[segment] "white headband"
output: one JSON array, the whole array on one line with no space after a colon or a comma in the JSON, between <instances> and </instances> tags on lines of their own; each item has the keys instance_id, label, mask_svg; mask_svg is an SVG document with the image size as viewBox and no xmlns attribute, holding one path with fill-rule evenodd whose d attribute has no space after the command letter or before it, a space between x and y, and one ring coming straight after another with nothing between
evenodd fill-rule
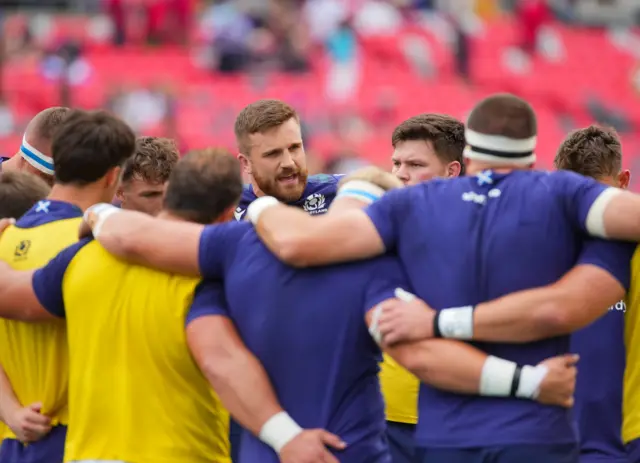
<instances>
[{"instance_id":1,"label":"white headband","mask_svg":"<svg viewBox=\"0 0 640 463\"><path fill-rule=\"evenodd\" d=\"M20 148L20 155L32 166L45 174L53 176L54 174L54 167L52 158L44 154L28 143L25 135L22 140L22 144Z\"/></svg>"},{"instance_id":2,"label":"white headband","mask_svg":"<svg viewBox=\"0 0 640 463\"><path fill-rule=\"evenodd\" d=\"M503 136L482 134L467 128L465 130L465 138L467 145L464 151L464 156L470 159L487 162L507 162L511 164L526 165L534 163L537 157L534 152L538 138L535 136L525 139L515 139Z\"/></svg>"}]
</instances>

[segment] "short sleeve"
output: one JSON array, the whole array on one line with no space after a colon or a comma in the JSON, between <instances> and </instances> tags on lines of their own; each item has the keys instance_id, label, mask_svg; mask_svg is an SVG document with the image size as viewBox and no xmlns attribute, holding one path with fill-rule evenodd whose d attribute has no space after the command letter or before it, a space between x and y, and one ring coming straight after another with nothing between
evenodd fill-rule
<instances>
[{"instance_id":1,"label":"short sleeve","mask_svg":"<svg viewBox=\"0 0 640 463\"><path fill-rule=\"evenodd\" d=\"M638 243L632 243L620 241L612 241L594 238L586 241L578 260L578 265L583 264L590 264L601 268L610 274L628 291L631 279L631 262Z\"/></svg>"},{"instance_id":2,"label":"short sleeve","mask_svg":"<svg viewBox=\"0 0 640 463\"><path fill-rule=\"evenodd\" d=\"M364 308L365 313L378 304L386 300L394 297L396 288L401 288L407 291L411 291L408 279L398 259L394 256L387 255L371 261L372 269L370 273L371 277L368 282L365 293Z\"/></svg>"},{"instance_id":3,"label":"short sleeve","mask_svg":"<svg viewBox=\"0 0 640 463\"><path fill-rule=\"evenodd\" d=\"M195 292L193 302L187 314L185 322L185 326L198 318L211 315L229 316L223 282L215 280L205 280L198 285Z\"/></svg>"},{"instance_id":4,"label":"short sleeve","mask_svg":"<svg viewBox=\"0 0 640 463\"><path fill-rule=\"evenodd\" d=\"M253 228L251 223L245 222L230 221L222 224L210 225L204 228L200 238L199 253L198 259L199 263L200 273L203 278L216 279L222 278L226 264L229 262L230 255L235 252L236 247L242 236Z\"/></svg>"},{"instance_id":5,"label":"short sleeve","mask_svg":"<svg viewBox=\"0 0 640 463\"><path fill-rule=\"evenodd\" d=\"M62 286L64 275L69 265L77 253L87 244L92 241L92 238L86 238L70 246L63 250L44 267L36 271L33 276L32 283L34 292L40 304L50 313L55 316L65 318L65 311Z\"/></svg>"},{"instance_id":6,"label":"short sleeve","mask_svg":"<svg viewBox=\"0 0 640 463\"><path fill-rule=\"evenodd\" d=\"M378 233L384 244L387 251L394 250L398 241L399 231L401 221L400 217L405 211L405 206L408 202L408 198L411 188L404 188L390 191L366 208L365 211L376 228Z\"/></svg>"},{"instance_id":7,"label":"short sleeve","mask_svg":"<svg viewBox=\"0 0 640 463\"><path fill-rule=\"evenodd\" d=\"M596 200L603 192L612 187L607 186L600 183L591 178L583 176L573 172L560 170L550 173L554 189L559 195L563 204L564 209L568 214L573 223L581 230L588 233L586 222L589 213Z\"/></svg>"}]
</instances>

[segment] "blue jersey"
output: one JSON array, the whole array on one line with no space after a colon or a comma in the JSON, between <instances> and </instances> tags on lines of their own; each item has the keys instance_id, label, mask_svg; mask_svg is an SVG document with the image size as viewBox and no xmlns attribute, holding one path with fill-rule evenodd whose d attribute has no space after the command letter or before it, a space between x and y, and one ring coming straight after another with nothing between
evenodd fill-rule
<instances>
[{"instance_id":1,"label":"blue jersey","mask_svg":"<svg viewBox=\"0 0 640 463\"><path fill-rule=\"evenodd\" d=\"M199 316L213 314L228 316L232 319L246 345L263 364L283 407L303 428L323 428L341 437L349 447L337 457L344 462L391 462L386 441L384 406L378 379L380 351L368 332L364 317L368 309L393 296L395 287L406 287L406 281L396 258L385 257L363 262L312 269L295 269L280 262L260 241L250 224L235 222L206 228L200 243L200 271L205 278L211 279L223 276L228 309L218 306L215 282L198 290L188 321ZM249 433L243 433L240 455L240 461L265 463L278 461L276 453Z\"/></svg>"},{"instance_id":2,"label":"blue jersey","mask_svg":"<svg viewBox=\"0 0 640 463\"><path fill-rule=\"evenodd\" d=\"M390 192L366 209L388 251L397 252L414 292L437 310L449 307L473 305L517 291L554 283L576 264L586 235L586 217L593 203L606 187L572 172L515 171L506 175L485 171L475 176L432 181ZM576 443L571 410L523 400L467 396L447 392L422 384L419 399L419 421L416 432L417 444L426 447L482 447L521 444ZM489 354L523 364L535 365L546 358L569 352L569 335L526 344L471 343Z\"/></svg>"},{"instance_id":3,"label":"blue jersey","mask_svg":"<svg viewBox=\"0 0 640 463\"><path fill-rule=\"evenodd\" d=\"M325 214L337 193L338 183L342 175L319 174L308 177L307 184L301 197L297 200L289 203L289 205L302 208L311 215ZM253 190L252 185L245 185L243 191L239 204L235 212L235 216L236 220L242 220L247 208L257 197Z\"/></svg>"},{"instance_id":4,"label":"blue jersey","mask_svg":"<svg viewBox=\"0 0 640 463\"><path fill-rule=\"evenodd\" d=\"M607 314L571 336L571 351L580 354L579 372L576 387L574 408L581 449L580 463L604 461L622 463L627 461L627 453L621 437L622 417L622 395L626 353L624 343L624 315L626 308L624 300L610 307ZM628 288L630 280L630 262L636 247L635 243L618 242L599 240L589 240L581 254L580 263L590 263L605 269L619 280L624 287Z\"/></svg>"}]
</instances>

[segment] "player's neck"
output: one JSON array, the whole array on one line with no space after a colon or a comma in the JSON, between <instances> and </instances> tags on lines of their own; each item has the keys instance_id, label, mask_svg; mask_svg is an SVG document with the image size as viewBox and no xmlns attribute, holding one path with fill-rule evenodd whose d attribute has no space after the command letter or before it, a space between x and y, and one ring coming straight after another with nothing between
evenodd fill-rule
<instances>
[{"instance_id":1,"label":"player's neck","mask_svg":"<svg viewBox=\"0 0 640 463\"><path fill-rule=\"evenodd\" d=\"M260 188L253 178L252 177L250 183L252 187L252 189L253 191L256 196L256 197L260 197L265 196L265 194Z\"/></svg>"},{"instance_id":2,"label":"player's neck","mask_svg":"<svg viewBox=\"0 0 640 463\"><path fill-rule=\"evenodd\" d=\"M2 170L7 171L16 171L21 170L21 168L22 160L20 155L14 155L14 156L5 161L2 162Z\"/></svg>"},{"instance_id":3,"label":"player's neck","mask_svg":"<svg viewBox=\"0 0 640 463\"><path fill-rule=\"evenodd\" d=\"M165 220L178 221L187 221L184 218L167 210L162 210L157 216L157 218Z\"/></svg>"},{"instance_id":4,"label":"player's neck","mask_svg":"<svg viewBox=\"0 0 640 463\"><path fill-rule=\"evenodd\" d=\"M48 197L48 199L70 203L78 207L83 211L95 204L103 202L104 194L104 190L96 185L90 185L81 187L70 185L54 184Z\"/></svg>"}]
</instances>

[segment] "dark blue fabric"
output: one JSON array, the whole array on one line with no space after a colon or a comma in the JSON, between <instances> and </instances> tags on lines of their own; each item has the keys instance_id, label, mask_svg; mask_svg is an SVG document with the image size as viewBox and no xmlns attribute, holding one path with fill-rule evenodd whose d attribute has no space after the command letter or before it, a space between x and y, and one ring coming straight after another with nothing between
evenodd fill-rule
<instances>
[{"instance_id":1,"label":"dark blue fabric","mask_svg":"<svg viewBox=\"0 0 640 463\"><path fill-rule=\"evenodd\" d=\"M419 448L416 453L415 463L579 463L578 450L572 445L568 444L546 445L535 444L537 445L523 445L499 447L471 448L466 449L434 448Z\"/></svg>"},{"instance_id":2,"label":"dark blue fabric","mask_svg":"<svg viewBox=\"0 0 640 463\"><path fill-rule=\"evenodd\" d=\"M412 424L393 422L387 421L387 439L393 463L413 463L416 457L414 435L416 426Z\"/></svg>"},{"instance_id":3,"label":"dark blue fabric","mask_svg":"<svg viewBox=\"0 0 640 463\"><path fill-rule=\"evenodd\" d=\"M61 425L53 428L44 438L37 442L26 445L14 439L5 439L0 447L0 463L63 463L64 449L67 427Z\"/></svg>"}]
</instances>

